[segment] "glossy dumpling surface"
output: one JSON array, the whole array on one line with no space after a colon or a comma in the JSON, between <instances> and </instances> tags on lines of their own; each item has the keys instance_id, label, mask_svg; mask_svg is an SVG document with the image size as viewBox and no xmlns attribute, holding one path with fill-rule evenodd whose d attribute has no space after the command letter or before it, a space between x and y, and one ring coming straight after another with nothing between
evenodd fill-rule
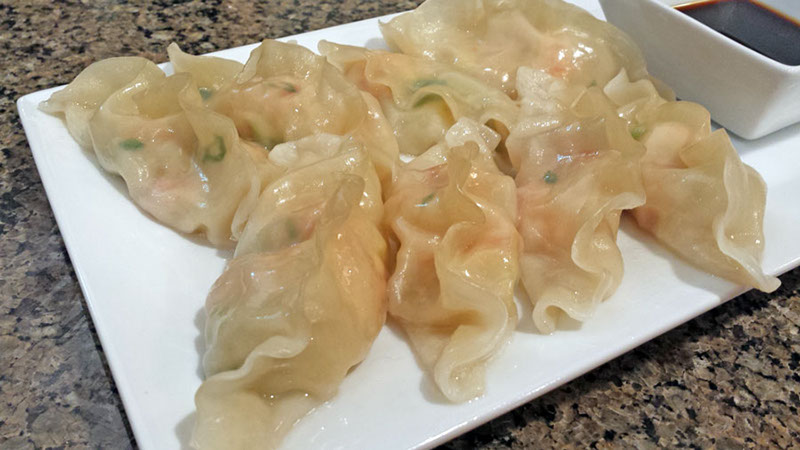
<instances>
[{"instance_id":1,"label":"glossy dumpling surface","mask_svg":"<svg viewBox=\"0 0 800 450\"><path fill-rule=\"evenodd\" d=\"M520 123L512 129L507 144L512 161L518 168L516 179L519 214L518 229L523 237L524 249L520 262L522 284L534 306L533 320L539 330L546 333L554 331L562 312L577 320L587 320L599 304L615 291L623 276L623 260L616 241L621 211L643 205L645 198L640 167L645 148L632 138L625 122L617 116L598 87L572 89L557 78L532 69L519 70L518 82L524 111Z\"/></svg>"},{"instance_id":2,"label":"glossy dumpling surface","mask_svg":"<svg viewBox=\"0 0 800 450\"><path fill-rule=\"evenodd\" d=\"M309 411L333 396L348 370L363 359L384 322L386 307L386 243L373 216L379 206L367 200L380 192L367 194L369 183L379 188L376 174L364 149L352 141L330 136L316 136L303 139L295 145L315 154L294 160L286 175L265 189L253 221L249 222L233 260L211 289L207 302L205 371L208 377L196 393L197 417L192 446L201 449L275 448L294 423ZM319 152L308 148L321 145Z\"/></svg>"},{"instance_id":3,"label":"glossy dumpling surface","mask_svg":"<svg viewBox=\"0 0 800 450\"><path fill-rule=\"evenodd\" d=\"M47 111L64 113L74 134L88 140L101 166L106 170L122 177L134 202L161 222L181 232L202 234L216 247L231 247L254 205L265 178L274 177L280 170L268 164L266 152L241 141L231 120L205 107L198 87L190 75L182 73L168 77L153 64L141 59L111 60L94 63L62 91L56 93L44 106ZM121 77L119 63L124 68L139 70Z\"/></svg>"},{"instance_id":4,"label":"glossy dumpling surface","mask_svg":"<svg viewBox=\"0 0 800 450\"><path fill-rule=\"evenodd\" d=\"M492 159L492 151L500 139L492 130L463 118L448 131L445 141L399 169L386 205L386 218L400 244L395 271L389 280L389 312L405 330L419 359L431 373L438 388L451 401L465 401L484 393L486 365L508 339L517 322L513 293L518 274L519 236L514 226L515 204L513 180L499 172Z\"/></svg>"},{"instance_id":5,"label":"glossy dumpling surface","mask_svg":"<svg viewBox=\"0 0 800 450\"><path fill-rule=\"evenodd\" d=\"M501 131L507 130L516 120L518 108L514 102L498 89L493 88L476 78L462 72L451 66L413 56L335 44L323 40L319 45L321 52L353 82L378 100L397 137L401 153L418 156L443 139L448 129L459 119L466 118L482 124L489 124Z\"/></svg>"},{"instance_id":6,"label":"glossy dumpling surface","mask_svg":"<svg viewBox=\"0 0 800 450\"><path fill-rule=\"evenodd\" d=\"M646 76L644 62L638 49L626 35L608 23L599 20L577 6L558 0L467 0L463 1L429 0L413 11L400 15L380 28L390 46L404 53L420 56L456 66L484 80L492 86L502 89L509 95L516 99L516 74L519 67L530 67L583 86L603 85L624 66L635 80Z\"/></svg>"},{"instance_id":7,"label":"glossy dumpling surface","mask_svg":"<svg viewBox=\"0 0 800 450\"><path fill-rule=\"evenodd\" d=\"M642 163L647 202L633 212L638 224L680 255L703 270L726 278L734 282L768 292L775 290L781 283L774 277L765 275L760 267L764 244L763 222L766 199L766 185L758 173L742 162L725 130L712 131L709 113L703 106L689 102L668 101L662 98L649 80L629 81L626 72L622 71L603 88L616 105L618 114L628 120L631 131L645 145L647 152Z\"/></svg>"},{"instance_id":8,"label":"glossy dumpling surface","mask_svg":"<svg viewBox=\"0 0 800 450\"><path fill-rule=\"evenodd\" d=\"M253 52L234 82L227 84L207 99L208 107L232 119L242 139L270 150L276 145L320 133L352 136L361 141L370 154L380 178L388 181L398 152L396 140L378 105L372 102L324 58L299 45L265 40Z\"/></svg>"}]
</instances>

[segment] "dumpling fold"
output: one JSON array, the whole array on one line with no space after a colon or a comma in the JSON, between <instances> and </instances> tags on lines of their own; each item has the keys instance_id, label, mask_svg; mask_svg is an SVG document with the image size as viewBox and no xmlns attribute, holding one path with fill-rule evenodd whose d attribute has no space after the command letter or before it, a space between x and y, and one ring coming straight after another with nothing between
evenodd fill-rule
<instances>
[{"instance_id":1,"label":"dumpling fold","mask_svg":"<svg viewBox=\"0 0 800 450\"><path fill-rule=\"evenodd\" d=\"M626 122L616 115L599 87L570 86L557 78L536 70L522 67L517 77L523 111L520 122L512 129L506 143L512 163L518 168L516 180L519 213L518 228L523 238L524 250L520 261L522 285L533 304L533 320L538 329L546 334L554 331L562 312L579 321L587 321L599 304L613 293L621 281L623 273L622 255L616 243L621 212L644 204L645 196L640 164L645 151L643 146L631 137Z\"/></svg>"},{"instance_id":2,"label":"dumpling fold","mask_svg":"<svg viewBox=\"0 0 800 450\"><path fill-rule=\"evenodd\" d=\"M376 172L362 146L352 140L328 135L317 135L277 146L270 156L287 167L287 174L266 188L229 265L212 288L206 303L206 351L203 361L207 377L196 394L197 418L192 444L199 449L275 448L297 419L332 397L348 371L364 358L384 322L386 311L386 271L387 245L377 223L381 215L380 188Z\"/></svg>"},{"instance_id":3,"label":"dumpling fold","mask_svg":"<svg viewBox=\"0 0 800 450\"><path fill-rule=\"evenodd\" d=\"M741 160L725 130L712 131L709 112L701 105L683 101L669 101L661 97L649 80L629 81L626 71L622 71L603 88L616 107L619 115L627 119L632 133L645 145L647 152L642 162L647 202L632 212L639 226L651 233L661 242L691 263L704 270L742 285L751 286L766 292L773 292L780 284L779 279L764 274L761 265L764 243L763 223L766 200L766 185L759 174Z\"/></svg>"},{"instance_id":4,"label":"dumpling fold","mask_svg":"<svg viewBox=\"0 0 800 450\"><path fill-rule=\"evenodd\" d=\"M389 281L389 313L407 333L421 364L431 372L436 385L449 400L459 402L481 395L484 389L486 365L508 340L518 320L513 294L518 275L519 237L514 225L516 210L513 180L499 171L492 160L492 152L500 137L489 128L463 118L449 130L444 141L399 169L386 204L386 220L399 242L396 267Z\"/></svg>"},{"instance_id":5,"label":"dumpling fold","mask_svg":"<svg viewBox=\"0 0 800 450\"><path fill-rule=\"evenodd\" d=\"M140 58L122 58L118 61L106 60L91 65L63 90L56 93L42 106L48 112L65 114L69 130L85 147L93 149L101 166L107 171L122 177L134 202L158 220L181 232L203 234L215 247L232 247L255 203L263 183L279 174L279 170L268 163L266 152L240 140L233 122L228 118L204 107L199 89L191 76L183 73L168 77L152 63ZM123 74L120 68L130 70Z\"/></svg>"}]
</instances>

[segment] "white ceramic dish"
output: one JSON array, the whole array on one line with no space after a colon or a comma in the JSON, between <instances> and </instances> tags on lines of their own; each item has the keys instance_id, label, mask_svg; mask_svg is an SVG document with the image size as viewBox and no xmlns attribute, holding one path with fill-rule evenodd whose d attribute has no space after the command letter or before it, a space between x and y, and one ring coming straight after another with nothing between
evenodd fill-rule
<instances>
[{"instance_id":1,"label":"white ceramic dish","mask_svg":"<svg viewBox=\"0 0 800 450\"><path fill-rule=\"evenodd\" d=\"M791 66L777 62L731 39L674 9L675 5L686 4L688 0L599 0L608 21L630 34L644 52L650 73L664 81L674 89L680 98L697 102L706 106L716 121L745 139L756 139L800 121L800 66ZM800 3L796 0L766 0L767 4L791 16L800 18Z\"/></svg>"},{"instance_id":2,"label":"white ceramic dish","mask_svg":"<svg viewBox=\"0 0 800 450\"><path fill-rule=\"evenodd\" d=\"M211 284L222 271L226 255L176 233L150 219L129 200L121 180L103 173L94 161L70 137L61 120L38 111L37 105L58 88L28 94L18 100L18 107L40 175L72 261L139 446L145 450L182 448L192 428L194 392L201 382L199 370L204 299ZM600 307L595 317L584 325L569 324L550 336L537 335L529 318L530 308L520 301L522 320L514 338L489 368L487 395L468 403L456 405L445 403L422 373L403 338L391 326L383 329L366 360L347 377L337 397L302 420L283 442L286 449L383 448L430 448L543 394L743 292L741 288L685 265L625 220L618 240L626 262L626 273L618 292ZM779 274L800 264L800 240L796 235L800 217L800 151L800 126L794 126L758 142L736 142L745 160L759 170L769 185L765 225L767 239L763 265L768 273ZM291 37L312 49L320 39L373 47L381 44L377 18ZM254 45L218 52L219 56L244 60ZM583 0L578 3L599 15L599 5L593 0Z\"/></svg>"}]
</instances>

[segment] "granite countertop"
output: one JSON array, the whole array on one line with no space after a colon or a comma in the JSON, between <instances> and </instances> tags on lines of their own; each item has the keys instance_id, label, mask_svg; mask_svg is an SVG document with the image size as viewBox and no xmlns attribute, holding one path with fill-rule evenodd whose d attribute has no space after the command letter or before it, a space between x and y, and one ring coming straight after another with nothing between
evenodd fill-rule
<instances>
[{"instance_id":1,"label":"granite countertop","mask_svg":"<svg viewBox=\"0 0 800 450\"><path fill-rule=\"evenodd\" d=\"M71 264L38 175L13 102L23 94L66 83L93 61L113 56L138 55L160 62L166 59L165 45L175 40L189 53L203 53L413 8L414 1L351 0L343 1L281 0L257 5L247 0L193 2L156 0L144 7L122 0L70 1L66 2L0 0L0 150L0 449L67 447L123 448L136 446ZM609 448L621 445L640 447L787 447L800 445L800 374L796 373L800 362L800 292L800 269L782 276L783 287L771 295L750 292L658 338L584 376L445 445L450 448L591 447Z\"/></svg>"}]
</instances>

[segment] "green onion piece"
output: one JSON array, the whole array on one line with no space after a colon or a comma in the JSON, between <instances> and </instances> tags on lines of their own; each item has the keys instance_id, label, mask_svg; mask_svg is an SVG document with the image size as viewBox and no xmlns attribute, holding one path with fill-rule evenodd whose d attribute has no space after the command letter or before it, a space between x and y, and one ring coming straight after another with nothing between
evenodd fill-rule
<instances>
[{"instance_id":1,"label":"green onion piece","mask_svg":"<svg viewBox=\"0 0 800 450\"><path fill-rule=\"evenodd\" d=\"M226 153L226 146L224 140L221 136L215 136L215 140L213 144L209 145L206 149L203 157L203 161L221 161L224 157Z\"/></svg>"},{"instance_id":2,"label":"green onion piece","mask_svg":"<svg viewBox=\"0 0 800 450\"><path fill-rule=\"evenodd\" d=\"M414 103L413 108L417 108L432 102L434 102L441 99L442 98L437 95L433 94L428 94L419 99L418 101Z\"/></svg>"},{"instance_id":3,"label":"green onion piece","mask_svg":"<svg viewBox=\"0 0 800 450\"><path fill-rule=\"evenodd\" d=\"M589 85L589 87L593 87L597 86L597 82L596 80L592 80L592 81Z\"/></svg>"},{"instance_id":4,"label":"green onion piece","mask_svg":"<svg viewBox=\"0 0 800 450\"><path fill-rule=\"evenodd\" d=\"M446 81L433 78L431 79L422 79L416 80L413 84L413 90L415 91L424 87L432 85L447 85Z\"/></svg>"},{"instance_id":5,"label":"green onion piece","mask_svg":"<svg viewBox=\"0 0 800 450\"><path fill-rule=\"evenodd\" d=\"M638 141L646 132L647 131L645 126L640 125L633 127L630 131L631 136Z\"/></svg>"},{"instance_id":6,"label":"green onion piece","mask_svg":"<svg viewBox=\"0 0 800 450\"><path fill-rule=\"evenodd\" d=\"M287 219L286 224L286 229L288 236L291 241L295 241L298 237L298 231L292 219Z\"/></svg>"},{"instance_id":7,"label":"green onion piece","mask_svg":"<svg viewBox=\"0 0 800 450\"><path fill-rule=\"evenodd\" d=\"M433 193L431 193L422 199L420 203L415 206L422 207L427 206L427 205L435 196L435 192Z\"/></svg>"},{"instance_id":8,"label":"green onion piece","mask_svg":"<svg viewBox=\"0 0 800 450\"><path fill-rule=\"evenodd\" d=\"M557 182L558 180L558 176L553 172L548 170L544 175L543 180L548 184L553 184Z\"/></svg>"},{"instance_id":9,"label":"green onion piece","mask_svg":"<svg viewBox=\"0 0 800 450\"><path fill-rule=\"evenodd\" d=\"M202 87L198 89L199 93L203 100L208 100L212 95L212 90L204 87Z\"/></svg>"},{"instance_id":10,"label":"green onion piece","mask_svg":"<svg viewBox=\"0 0 800 450\"><path fill-rule=\"evenodd\" d=\"M282 89L287 92L292 93L296 93L297 89L295 85L291 83L287 82L281 82L279 83L269 83L268 86Z\"/></svg>"},{"instance_id":11,"label":"green onion piece","mask_svg":"<svg viewBox=\"0 0 800 450\"><path fill-rule=\"evenodd\" d=\"M128 150L138 150L144 147L144 144L139 140L134 138L130 138L120 142L119 146L123 149Z\"/></svg>"}]
</instances>

